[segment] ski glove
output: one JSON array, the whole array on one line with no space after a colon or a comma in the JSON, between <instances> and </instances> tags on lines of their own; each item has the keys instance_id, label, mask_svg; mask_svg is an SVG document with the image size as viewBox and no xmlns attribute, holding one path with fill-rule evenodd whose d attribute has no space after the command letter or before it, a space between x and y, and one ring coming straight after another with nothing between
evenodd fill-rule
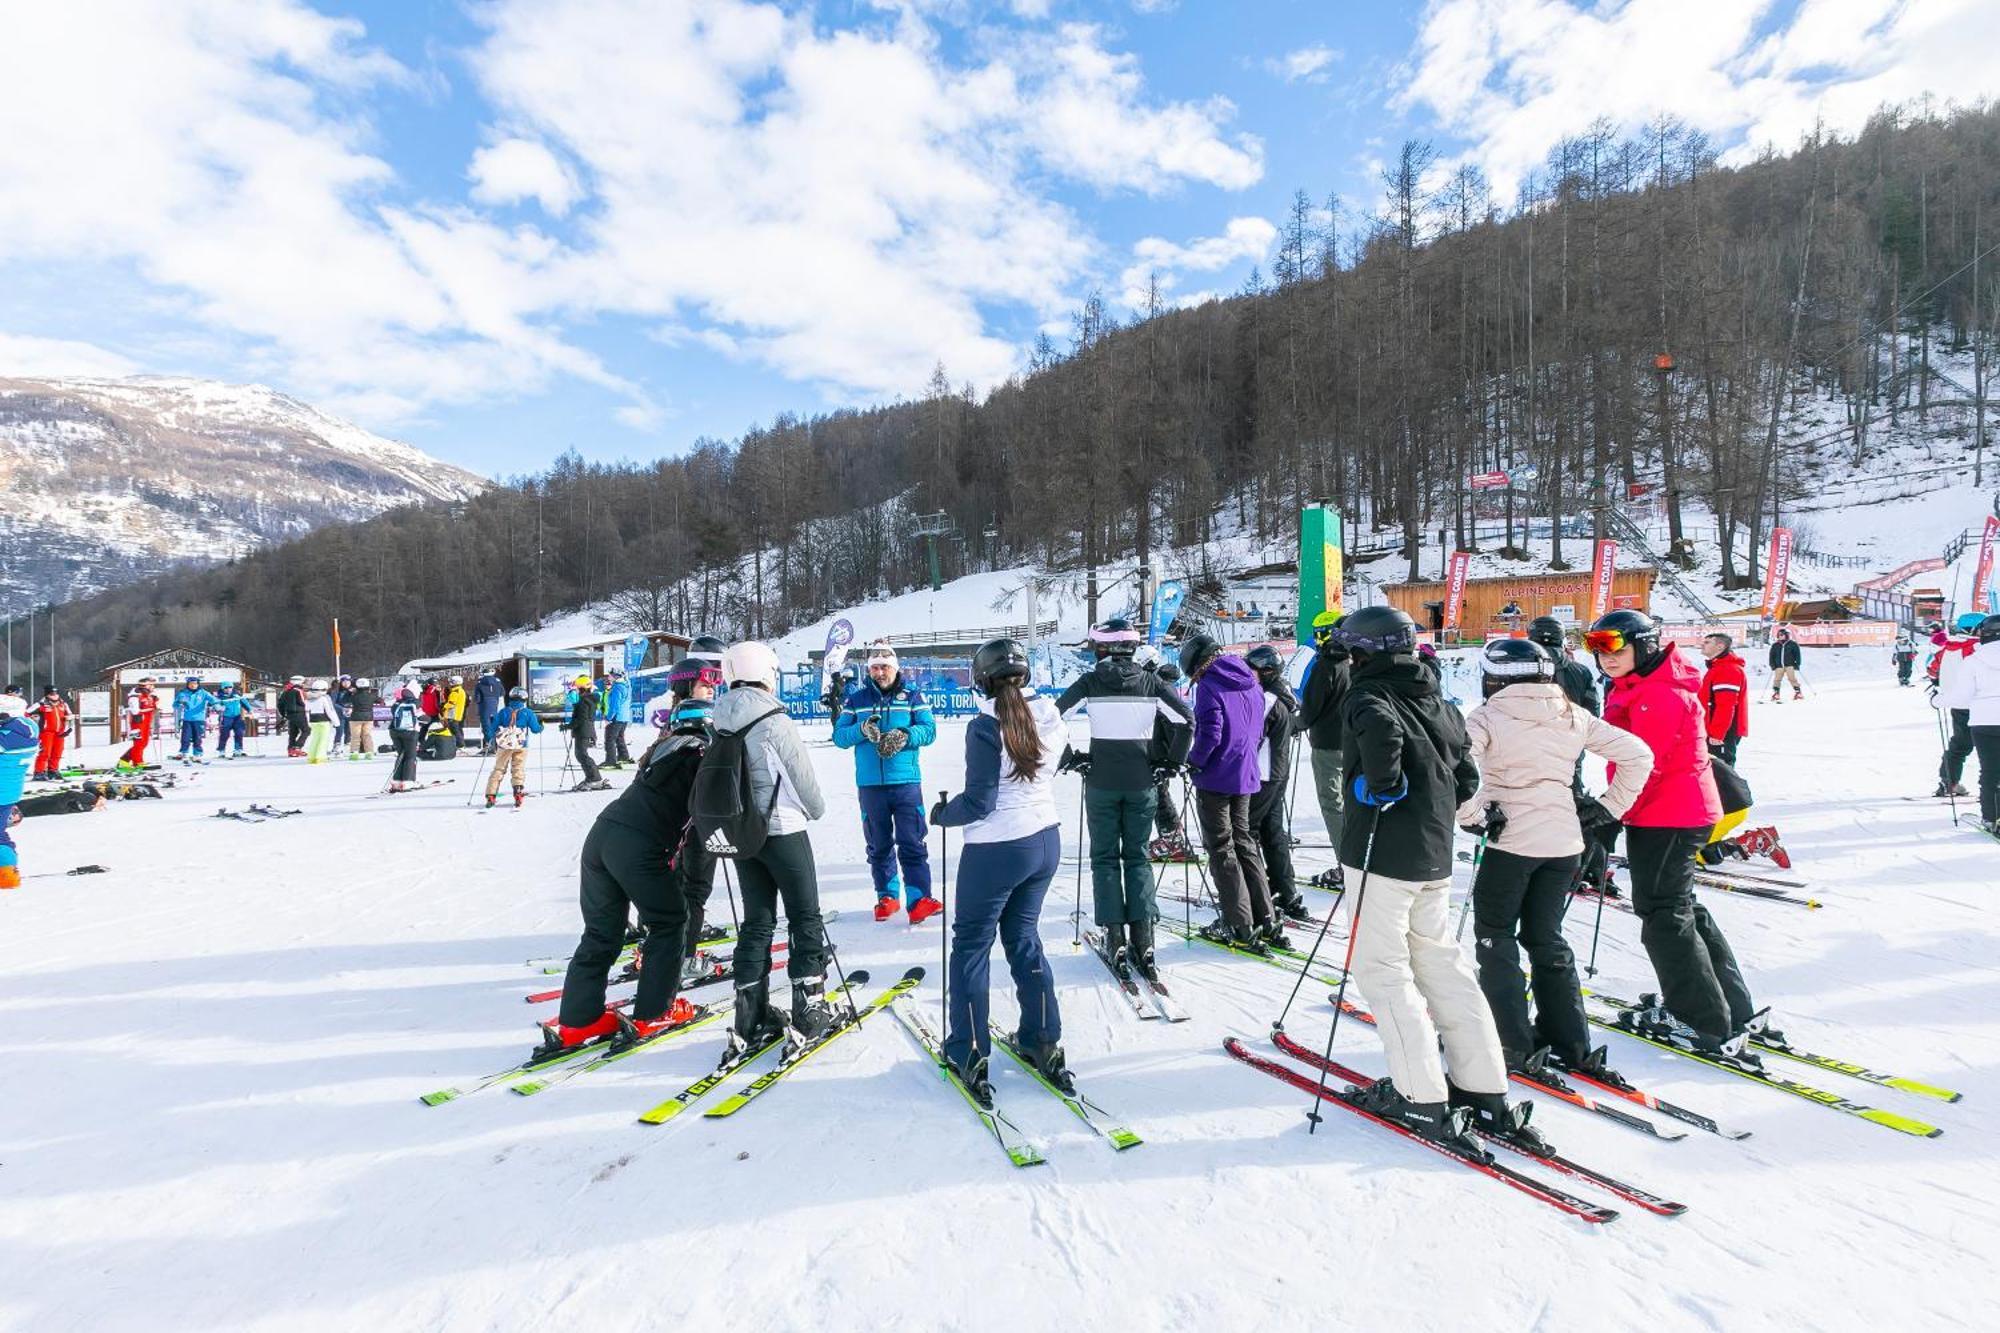
<instances>
[{"instance_id":1,"label":"ski glove","mask_svg":"<svg viewBox=\"0 0 2000 1333\"><path fill-rule=\"evenodd\" d=\"M861 735L873 745L880 745L883 735L877 718L871 716L861 723L859 729Z\"/></svg>"},{"instance_id":2,"label":"ski glove","mask_svg":"<svg viewBox=\"0 0 2000 1333\"><path fill-rule=\"evenodd\" d=\"M876 744L877 753L884 759L892 758L907 746L909 738L908 730L897 728L881 734Z\"/></svg>"},{"instance_id":3,"label":"ski glove","mask_svg":"<svg viewBox=\"0 0 2000 1333\"><path fill-rule=\"evenodd\" d=\"M941 794L929 811L928 819L930 824L936 825L941 822L948 803L948 798Z\"/></svg>"},{"instance_id":4,"label":"ski glove","mask_svg":"<svg viewBox=\"0 0 2000 1333\"><path fill-rule=\"evenodd\" d=\"M1185 770L1182 765L1165 765L1152 768L1153 783L1157 786L1181 776Z\"/></svg>"},{"instance_id":5,"label":"ski glove","mask_svg":"<svg viewBox=\"0 0 2000 1333\"><path fill-rule=\"evenodd\" d=\"M1585 833L1601 838L1607 831L1614 836L1623 823L1595 798L1585 795L1577 795L1575 800L1580 826Z\"/></svg>"},{"instance_id":6,"label":"ski glove","mask_svg":"<svg viewBox=\"0 0 2000 1333\"><path fill-rule=\"evenodd\" d=\"M1365 774L1357 774L1352 783L1351 790L1356 801L1362 805L1386 810L1408 795L1407 777L1403 778L1394 790L1378 793L1370 787Z\"/></svg>"},{"instance_id":7,"label":"ski glove","mask_svg":"<svg viewBox=\"0 0 2000 1333\"><path fill-rule=\"evenodd\" d=\"M1505 811L1495 802L1489 802L1484 811L1479 822L1461 826L1467 831L1484 839L1489 843L1496 843L1501 839L1508 821Z\"/></svg>"},{"instance_id":8,"label":"ski glove","mask_svg":"<svg viewBox=\"0 0 2000 1333\"><path fill-rule=\"evenodd\" d=\"M1057 772L1074 772L1087 775L1090 769L1091 763L1088 752L1079 753L1067 745L1057 766Z\"/></svg>"}]
</instances>

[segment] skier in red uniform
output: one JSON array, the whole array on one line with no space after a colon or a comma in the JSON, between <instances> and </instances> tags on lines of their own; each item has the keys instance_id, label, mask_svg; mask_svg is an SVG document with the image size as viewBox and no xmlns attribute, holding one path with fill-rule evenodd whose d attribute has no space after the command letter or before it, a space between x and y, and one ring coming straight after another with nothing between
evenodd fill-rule
<instances>
[{"instance_id":1,"label":"skier in red uniform","mask_svg":"<svg viewBox=\"0 0 2000 1333\"><path fill-rule=\"evenodd\" d=\"M131 739L131 746L119 762L120 769L141 769L146 765L145 752L152 738L160 701L153 692L151 677L141 680L126 702L127 732Z\"/></svg>"},{"instance_id":2,"label":"skier in red uniform","mask_svg":"<svg viewBox=\"0 0 2000 1333\"><path fill-rule=\"evenodd\" d=\"M40 728L39 748L33 775L35 780L56 781L60 779L61 761L72 714L57 686L52 684L45 690L42 700L27 711L37 717Z\"/></svg>"},{"instance_id":3,"label":"skier in red uniform","mask_svg":"<svg viewBox=\"0 0 2000 1333\"><path fill-rule=\"evenodd\" d=\"M1733 640L1727 633L1713 633L1704 637L1700 648L1707 662L1699 689L1706 720L1706 743L1710 755L1735 766L1739 741L1747 734L1748 693L1744 660L1733 651Z\"/></svg>"}]
</instances>

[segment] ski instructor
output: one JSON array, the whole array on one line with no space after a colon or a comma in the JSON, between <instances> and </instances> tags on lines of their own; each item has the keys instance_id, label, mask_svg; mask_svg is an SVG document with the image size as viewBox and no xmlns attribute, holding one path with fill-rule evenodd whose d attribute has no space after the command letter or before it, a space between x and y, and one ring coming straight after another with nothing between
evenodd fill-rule
<instances>
[{"instance_id":1,"label":"ski instructor","mask_svg":"<svg viewBox=\"0 0 2000 1333\"><path fill-rule=\"evenodd\" d=\"M937 730L930 706L921 693L903 677L895 649L880 638L870 646L866 664L868 679L848 696L832 731L835 745L854 752L855 779L870 870L877 899L875 921L888 921L907 902L910 925L920 924L940 908L932 894L919 751L936 740Z\"/></svg>"}]
</instances>

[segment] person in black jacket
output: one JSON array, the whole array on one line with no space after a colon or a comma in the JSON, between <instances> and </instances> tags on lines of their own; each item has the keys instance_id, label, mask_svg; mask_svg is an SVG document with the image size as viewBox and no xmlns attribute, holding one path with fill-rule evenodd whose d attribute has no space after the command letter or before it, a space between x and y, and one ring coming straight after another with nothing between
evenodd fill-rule
<instances>
[{"instance_id":1,"label":"person in black jacket","mask_svg":"<svg viewBox=\"0 0 2000 1333\"><path fill-rule=\"evenodd\" d=\"M1065 717L1082 705L1090 718L1090 743L1085 755L1066 750L1057 770L1076 769L1084 774L1083 798L1091 848L1094 921L1104 929L1106 954L1121 976L1128 964L1150 978L1154 976L1153 926L1158 914L1148 843L1157 808L1156 770L1174 770L1184 763L1192 740L1192 712L1180 695L1135 661L1141 636L1120 618L1091 629L1090 640L1098 660L1094 669L1070 684L1055 703L1058 713Z\"/></svg>"},{"instance_id":2,"label":"person in black jacket","mask_svg":"<svg viewBox=\"0 0 2000 1333\"><path fill-rule=\"evenodd\" d=\"M1344 803L1342 757L1342 707L1349 680L1349 653L1334 634L1342 615L1336 611L1323 611L1316 616L1312 626L1316 650L1302 685L1303 697L1295 723L1307 733L1316 800L1325 823L1329 847L1338 850L1342 840Z\"/></svg>"},{"instance_id":3,"label":"person in black jacket","mask_svg":"<svg viewBox=\"0 0 2000 1333\"><path fill-rule=\"evenodd\" d=\"M277 712L287 727L287 757L302 757L309 728L306 717L304 686L304 676L293 675L277 698Z\"/></svg>"},{"instance_id":4,"label":"person in black jacket","mask_svg":"<svg viewBox=\"0 0 2000 1333\"><path fill-rule=\"evenodd\" d=\"M1350 916L1351 975L1373 1008L1391 1074L1365 1090L1363 1106L1430 1138L1476 1149L1473 1127L1504 1136L1537 1153L1548 1150L1528 1124L1528 1105L1507 1103L1508 1074L1494 1019L1472 971L1451 933L1448 911L1457 810L1479 787L1463 721L1416 655L1416 628L1409 616L1391 606L1354 611L1334 632L1351 656L1349 687L1342 706L1342 767L1359 810L1343 827L1340 854L1350 891L1342 899ZM1449 1081L1439 1057L1440 1040L1449 1061Z\"/></svg>"},{"instance_id":5,"label":"person in black jacket","mask_svg":"<svg viewBox=\"0 0 2000 1333\"><path fill-rule=\"evenodd\" d=\"M1171 788L1172 779L1182 770L1181 760L1167 762L1172 746L1173 728L1180 725L1177 718L1171 727L1163 715L1155 721L1154 752L1157 763L1154 772L1155 804L1154 826L1159 836L1148 843L1147 849L1150 860L1191 863L1200 860L1187 839L1181 812L1174 804ZM1177 663L1162 660L1158 651L1147 644L1135 658L1148 673L1156 676L1160 684L1186 702L1180 686L1182 675Z\"/></svg>"},{"instance_id":6,"label":"person in black jacket","mask_svg":"<svg viewBox=\"0 0 2000 1333\"><path fill-rule=\"evenodd\" d=\"M346 708L350 733L349 760L374 760L376 756L373 728L375 711L380 694L371 679L364 677L356 680L349 692Z\"/></svg>"},{"instance_id":7,"label":"person in black jacket","mask_svg":"<svg viewBox=\"0 0 2000 1333\"><path fill-rule=\"evenodd\" d=\"M1296 741L1298 704L1285 677L1285 662L1271 645L1261 644L1247 652L1246 659L1256 673L1264 694L1264 728L1259 760L1263 783L1250 804L1250 824L1262 848L1274 908L1294 920L1309 920L1310 914L1298 891L1291 853L1291 836L1287 818L1287 797Z\"/></svg>"},{"instance_id":8,"label":"person in black jacket","mask_svg":"<svg viewBox=\"0 0 2000 1333\"><path fill-rule=\"evenodd\" d=\"M1594 716L1601 715L1601 702L1594 674L1589 667L1575 660L1569 653L1563 624L1552 616L1541 616L1530 623L1527 638L1547 650L1556 663L1556 682L1571 702L1586 709Z\"/></svg>"},{"instance_id":9,"label":"person in black jacket","mask_svg":"<svg viewBox=\"0 0 2000 1333\"><path fill-rule=\"evenodd\" d=\"M546 1047L558 1049L596 1040L632 1041L649 1037L697 1017L695 1008L679 996L688 905L680 870L690 825L687 799L705 748L705 729L695 728L660 738L645 752L632 783L599 813L581 849L580 904L584 928L565 977L557 1024L547 1033ZM608 973L623 948L629 916L636 908L642 933L638 949L639 981L628 1020L605 1006Z\"/></svg>"},{"instance_id":10,"label":"person in black jacket","mask_svg":"<svg viewBox=\"0 0 2000 1333\"><path fill-rule=\"evenodd\" d=\"M1792 639L1788 629L1779 628L1769 650L1768 659L1772 673L1771 698L1772 703L1780 703L1780 686L1788 678L1792 687L1794 701L1803 699L1802 686L1798 671L1802 664L1800 645Z\"/></svg>"},{"instance_id":11,"label":"person in black jacket","mask_svg":"<svg viewBox=\"0 0 2000 1333\"><path fill-rule=\"evenodd\" d=\"M589 677L579 675L574 682L576 696L566 728L572 737L575 758L585 776L572 790L581 792L610 789L611 784L604 780L590 752L596 741L597 696Z\"/></svg>"}]
</instances>

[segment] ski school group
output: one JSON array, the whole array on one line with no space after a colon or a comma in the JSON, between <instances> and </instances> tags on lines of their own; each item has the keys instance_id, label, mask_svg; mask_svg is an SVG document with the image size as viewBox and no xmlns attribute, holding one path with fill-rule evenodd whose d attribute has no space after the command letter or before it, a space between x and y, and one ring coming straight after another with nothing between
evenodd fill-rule
<instances>
[{"instance_id":1,"label":"ski school group","mask_svg":"<svg viewBox=\"0 0 2000 1333\"><path fill-rule=\"evenodd\" d=\"M1797 882L1722 865L1757 854L1788 866L1774 829L1742 831L1750 794L1730 762L1748 729L1747 673L1726 634L1703 641L1704 671L1639 610L1613 610L1581 635L1591 667L1573 659L1561 623L1546 618L1479 653L1483 703L1462 717L1409 616L1388 606L1321 615L1299 697L1271 648L1236 656L1199 634L1165 662L1122 620L1092 630L1095 666L1055 697L1032 687L1026 647L1006 638L981 646L970 670L981 708L966 730L962 790L925 805L918 757L937 727L886 642L870 647L864 679L837 710L834 743L851 750L879 920L946 921L940 1032L921 1006L896 1003L924 980L919 967L864 1000L865 971L845 973L827 938L808 827L827 806L796 726L777 697L778 659L766 644L701 638L672 674L672 705L627 787L599 813L581 849L582 934L557 993L561 1006L527 1059L469 1086L424 1095L432 1106L496 1085L527 1096L711 1023L727 1025L717 1068L639 1118L662 1125L744 1070L747 1080L705 1112L733 1116L827 1044L879 1014L902 1026L1017 1166L1045 1160L1000 1107L990 1061L995 1045L1116 1149L1141 1139L1082 1091L1063 1054L1061 1006L1039 931L1044 902L1064 863L1055 776L1079 771L1092 886L1090 929L1083 922L1080 850L1074 935L1093 950L1138 1020L1187 1018L1154 949L1157 931L1297 974L1272 1033L1286 1063L1227 1040L1233 1058L1589 1222L1617 1215L1540 1175L1550 1170L1666 1216L1683 1206L1558 1154L1513 1084L1664 1141L1698 1130L1742 1138L1712 1116L1662 1100L1619 1075L1594 1026L1902 1133L1935 1138L1938 1127L1792 1078L1776 1066L1802 1063L1916 1097L1955 1102L1958 1093L1794 1047L1771 1023L1697 885L1813 908ZM1632 1002L1585 989L1560 923L1577 896L1635 915L1659 988ZM1346 936L1342 962L1321 959L1336 913L1312 914L1293 872L1288 787L1300 736L1337 865L1305 885L1332 893ZM1968 670L1977 681L1968 730L2000 732L2000 615L1982 622ZM1335 991L1324 1053L1293 1040L1283 1025L1306 979ZM1372 1025L1381 1039L1389 1075L1372 1079L1331 1058L1341 1018ZM1453 866L1471 859L1474 962L1467 961L1448 917ZM1008 1030L989 1016L989 958L997 935L1015 986L1019 1020ZM742 913L729 931L704 922L718 867ZM1162 911L1159 863L1182 863L1181 912ZM1591 794L1581 776L1586 751L1607 762L1607 789ZM734 999L696 1003L689 993L727 980ZM770 974L784 960L790 1004L773 1003ZM1779 638L1771 665L1796 667L1796 646ZM1219 909L1214 921L1193 925L1197 900ZM942 866L934 878L927 838L936 829ZM608 986L630 981L633 995L607 1004ZM1182 840L1190 806L1201 853ZM1303 926L1317 933L1305 950L1286 932ZM1067 724L1082 715L1089 740L1073 742ZM1498 1147L1540 1171L1503 1164Z\"/></svg>"}]
</instances>

